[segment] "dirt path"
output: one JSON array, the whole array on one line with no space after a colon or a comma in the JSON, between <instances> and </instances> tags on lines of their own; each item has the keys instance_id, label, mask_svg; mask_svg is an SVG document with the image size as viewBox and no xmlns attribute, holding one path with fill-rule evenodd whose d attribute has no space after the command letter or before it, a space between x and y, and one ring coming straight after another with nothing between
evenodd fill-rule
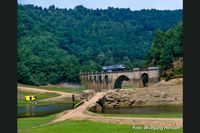
<instances>
[{"instance_id":1,"label":"dirt path","mask_svg":"<svg viewBox=\"0 0 200 133\"><path fill-rule=\"evenodd\" d=\"M105 92L99 92L95 94L95 96L90 99L91 100L86 101L80 106L72 110L67 112L66 114L60 115L56 118L58 119L53 120L52 123L63 121L67 119L79 119L87 117L90 117L90 115L85 113L86 112L88 107L99 100L101 98L107 93Z\"/></svg>"},{"instance_id":2,"label":"dirt path","mask_svg":"<svg viewBox=\"0 0 200 133\"><path fill-rule=\"evenodd\" d=\"M54 120L49 123L43 124L43 125L60 122L68 119L81 120L87 120L103 122L112 123L124 124L135 125L157 126L172 126L181 127L183 126L183 122L182 118L143 118L123 117L107 117L96 115L92 113L88 113L87 108L98 101L101 98L109 92L97 92L92 98L87 101L86 101L80 106L72 110L67 110L62 112L58 114ZM43 101L54 101L62 99L67 97L69 98L70 97L71 98L72 93L61 92L57 91L52 91L40 89L33 88L27 87L18 87L18 89L25 91L29 91L41 93L56 93L60 95L56 97L44 99Z\"/></svg>"},{"instance_id":3,"label":"dirt path","mask_svg":"<svg viewBox=\"0 0 200 133\"><path fill-rule=\"evenodd\" d=\"M87 112L87 108L92 104L94 103L104 96L108 92L98 92L94 97L89 100L84 102L85 103L75 109L58 114L57 118L51 122L49 123L54 123L63 121L67 119L82 120L88 120L104 122L113 123L123 124L136 125L156 126L171 126L182 127L183 120L181 119L183 118L144 118L120 117L106 117L92 114Z\"/></svg>"},{"instance_id":4,"label":"dirt path","mask_svg":"<svg viewBox=\"0 0 200 133\"><path fill-rule=\"evenodd\" d=\"M64 101L62 100L72 98L72 94L74 94L76 98L77 97L78 97L79 94L71 93L62 92L58 91L53 91L42 89L33 88L27 87L18 87L19 90L31 92L42 93L54 93L59 94L59 96L50 98L48 98L40 100L41 101Z\"/></svg>"}]
</instances>

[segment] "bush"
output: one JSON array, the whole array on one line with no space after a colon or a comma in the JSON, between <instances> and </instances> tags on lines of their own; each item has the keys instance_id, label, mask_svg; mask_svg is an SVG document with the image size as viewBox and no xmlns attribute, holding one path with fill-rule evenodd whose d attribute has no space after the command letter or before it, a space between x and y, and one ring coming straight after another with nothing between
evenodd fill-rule
<instances>
[{"instance_id":1,"label":"bush","mask_svg":"<svg viewBox=\"0 0 200 133\"><path fill-rule=\"evenodd\" d=\"M168 81L174 77L174 75L175 74L171 73L165 77L165 81Z\"/></svg>"}]
</instances>

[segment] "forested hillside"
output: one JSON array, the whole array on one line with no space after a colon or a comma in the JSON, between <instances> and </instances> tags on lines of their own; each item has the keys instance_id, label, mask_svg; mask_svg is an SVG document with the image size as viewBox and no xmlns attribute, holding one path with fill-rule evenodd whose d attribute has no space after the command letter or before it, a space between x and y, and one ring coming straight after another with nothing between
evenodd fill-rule
<instances>
[{"instance_id":1,"label":"forested hillside","mask_svg":"<svg viewBox=\"0 0 200 133\"><path fill-rule=\"evenodd\" d=\"M147 54L145 58L146 59L145 64L147 66L151 66L149 65L156 66L160 66L160 67L165 73L161 76L166 76L166 78L169 78L177 75L182 76L183 74L183 25L182 21L175 26L171 28L165 32L161 31L157 31L151 47ZM170 73L169 71L170 69ZM168 74L167 72L168 70Z\"/></svg>"},{"instance_id":2,"label":"forested hillside","mask_svg":"<svg viewBox=\"0 0 200 133\"><path fill-rule=\"evenodd\" d=\"M124 64L129 68L141 66L144 62L144 58L147 52L150 48L154 38L159 29L164 33L170 28L176 25L180 21L182 20L182 10L173 10L175 11L166 10L162 11L153 9L149 10L132 11L129 9L121 9L117 8L99 9L94 10L86 8L82 6L78 6L73 9L58 9L51 5L48 9L29 5L18 5L17 38L18 53L17 64L17 70L18 82L27 84L38 85L44 85L48 83L69 82L78 82L79 78L79 71L100 71L102 65L120 64Z\"/></svg>"}]
</instances>

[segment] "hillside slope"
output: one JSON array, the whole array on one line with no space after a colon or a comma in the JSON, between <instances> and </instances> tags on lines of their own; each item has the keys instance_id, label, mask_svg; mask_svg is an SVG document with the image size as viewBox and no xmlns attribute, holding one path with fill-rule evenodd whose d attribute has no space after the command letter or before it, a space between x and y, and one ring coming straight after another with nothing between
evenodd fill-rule
<instances>
[{"instance_id":1,"label":"hillside slope","mask_svg":"<svg viewBox=\"0 0 200 133\"><path fill-rule=\"evenodd\" d=\"M63 81L70 82L79 82L79 71L100 71L102 65L121 64L125 64L127 68L131 68L134 66L139 66L143 63L144 55L150 47L154 37L155 30L160 29L164 31L177 24L177 22L182 20L182 10L166 10L162 11L158 10L148 10L132 11L128 9L109 8L104 10L100 9L92 10L93 9L88 9L82 6L78 6L73 9L60 9L53 6L44 9L31 5L18 5L17 36L18 50L17 67L18 82L26 84L37 85L44 85L48 83L58 83Z\"/></svg>"}]
</instances>

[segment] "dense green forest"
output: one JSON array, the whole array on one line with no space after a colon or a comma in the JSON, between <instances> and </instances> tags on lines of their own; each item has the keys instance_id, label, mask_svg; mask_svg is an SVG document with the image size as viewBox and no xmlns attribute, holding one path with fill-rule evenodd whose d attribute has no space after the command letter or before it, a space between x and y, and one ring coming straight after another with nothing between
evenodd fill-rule
<instances>
[{"instance_id":1,"label":"dense green forest","mask_svg":"<svg viewBox=\"0 0 200 133\"><path fill-rule=\"evenodd\" d=\"M155 32L155 37L152 44L150 49L146 55L145 60L146 60L144 64L146 66L150 66L150 65L154 66L158 66L164 71L169 70L173 71L170 74L172 75L162 75L165 76L169 76L166 78L170 78L170 76L172 77L178 74L178 75L182 75L183 73L183 64L182 66L183 61L181 59L181 65L177 66L174 62L183 58L183 25L182 21L175 26L171 28L165 32L159 30Z\"/></svg>"},{"instance_id":2,"label":"dense green forest","mask_svg":"<svg viewBox=\"0 0 200 133\"><path fill-rule=\"evenodd\" d=\"M121 64L125 64L127 68L139 67L144 63L144 59L146 54L150 48L152 43L156 46L154 37L160 35L157 35L159 31L163 34L182 20L182 10L154 10L156 9L146 10L132 11L128 8L115 8L109 7L106 9L88 9L82 6L77 6L73 9L63 9L55 8L53 5L48 8L43 8L31 5L18 5L18 9L17 13L18 17L17 24L17 45L18 49L17 70L18 82L26 84L37 85L44 85L48 83L71 82L79 82L79 71L101 71L101 67L104 65ZM153 53L147 60L146 65L153 58ZM164 62L156 60L155 65L164 63Z\"/></svg>"}]
</instances>

